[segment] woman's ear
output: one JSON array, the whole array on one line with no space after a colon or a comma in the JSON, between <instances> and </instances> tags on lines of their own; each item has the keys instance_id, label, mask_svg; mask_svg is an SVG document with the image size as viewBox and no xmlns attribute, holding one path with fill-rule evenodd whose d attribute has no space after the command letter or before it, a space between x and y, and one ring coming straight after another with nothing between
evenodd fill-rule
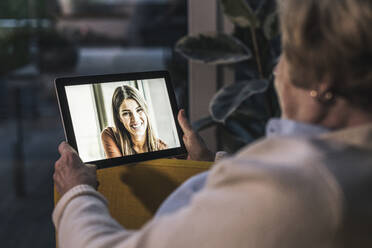
<instances>
[{"instance_id":1,"label":"woman's ear","mask_svg":"<svg viewBox=\"0 0 372 248\"><path fill-rule=\"evenodd\" d=\"M310 96L318 100L319 102L324 103L331 103L334 98L333 85L332 87L333 84L329 77L330 76L324 76L323 78L316 88L310 91Z\"/></svg>"},{"instance_id":2,"label":"woman's ear","mask_svg":"<svg viewBox=\"0 0 372 248\"><path fill-rule=\"evenodd\" d=\"M324 75L320 81L319 86L317 90L320 94L323 94L332 90L332 85L333 85L329 76L325 75L325 77Z\"/></svg>"}]
</instances>

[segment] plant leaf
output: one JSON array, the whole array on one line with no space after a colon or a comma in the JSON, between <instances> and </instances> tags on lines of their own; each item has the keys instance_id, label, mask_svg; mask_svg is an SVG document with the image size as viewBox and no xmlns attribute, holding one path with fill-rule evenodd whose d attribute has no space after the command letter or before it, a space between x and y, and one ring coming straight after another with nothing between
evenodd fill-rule
<instances>
[{"instance_id":1,"label":"plant leaf","mask_svg":"<svg viewBox=\"0 0 372 248\"><path fill-rule=\"evenodd\" d=\"M212 99L210 105L210 112L213 119L218 122L224 123L229 116L245 101L255 95L261 93L265 92L269 85L269 83L267 80L253 79L253 80L234 83L234 84L223 88L217 92L215 96ZM257 107L253 105L254 106L246 106L250 109L252 108L253 110Z\"/></svg>"},{"instance_id":2,"label":"plant leaf","mask_svg":"<svg viewBox=\"0 0 372 248\"><path fill-rule=\"evenodd\" d=\"M225 124L226 129L234 135L236 139L237 139L245 144L247 144L253 142L256 138L247 130L246 126L243 126L239 121L232 119L228 119L230 120L226 121L226 126ZM253 124L255 123L250 123Z\"/></svg>"},{"instance_id":3,"label":"plant leaf","mask_svg":"<svg viewBox=\"0 0 372 248\"><path fill-rule=\"evenodd\" d=\"M237 39L231 36L224 34L200 34L196 36L186 36L182 38L177 42L175 50L188 59L191 59L198 62L216 65L227 64L235 63L250 59L252 55L250 49Z\"/></svg>"},{"instance_id":4,"label":"plant leaf","mask_svg":"<svg viewBox=\"0 0 372 248\"><path fill-rule=\"evenodd\" d=\"M251 119L261 120L266 119L269 117L268 105L267 100L264 95L267 91L265 89L265 92L258 93L254 95L253 95L241 103L238 108L237 108L233 114L234 116L238 116L242 118Z\"/></svg>"},{"instance_id":5,"label":"plant leaf","mask_svg":"<svg viewBox=\"0 0 372 248\"><path fill-rule=\"evenodd\" d=\"M202 118L192 123L192 127L194 131L198 132L202 130L206 129L217 124L210 115L206 117Z\"/></svg>"},{"instance_id":6,"label":"plant leaf","mask_svg":"<svg viewBox=\"0 0 372 248\"><path fill-rule=\"evenodd\" d=\"M242 121L238 119L233 118L229 118L226 122L225 126L224 126L227 131L232 134L239 143L244 143L240 146L243 146L252 142L264 136L266 131L266 121L248 120Z\"/></svg>"},{"instance_id":7,"label":"plant leaf","mask_svg":"<svg viewBox=\"0 0 372 248\"><path fill-rule=\"evenodd\" d=\"M250 5L245 1L247 0L220 0L225 14L233 23L241 27L245 28L249 27L258 28L260 25L259 21L256 16Z\"/></svg>"},{"instance_id":8,"label":"plant leaf","mask_svg":"<svg viewBox=\"0 0 372 248\"><path fill-rule=\"evenodd\" d=\"M273 12L276 11L277 7L277 0L260 0L260 2L258 6L255 10L256 16L260 23L263 23L268 15Z\"/></svg>"},{"instance_id":9,"label":"plant leaf","mask_svg":"<svg viewBox=\"0 0 372 248\"><path fill-rule=\"evenodd\" d=\"M30 59L29 41L30 37L30 34L27 29L9 30L0 29L0 60L1 64L0 71L0 75L4 74L21 67L29 63Z\"/></svg>"},{"instance_id":10,"label":"plant leaf","mask_svg":"<svg viewBox=\"0 0 372 248\"><path fill-rule=\"evenodd\" d=\"M278 12L274 11L268 15L267 16L264 22L263 26L263 30L265 37L269 40L271 40L278 35L279 35L279 25L277 13Z\"/></svg>"}]
</instances>

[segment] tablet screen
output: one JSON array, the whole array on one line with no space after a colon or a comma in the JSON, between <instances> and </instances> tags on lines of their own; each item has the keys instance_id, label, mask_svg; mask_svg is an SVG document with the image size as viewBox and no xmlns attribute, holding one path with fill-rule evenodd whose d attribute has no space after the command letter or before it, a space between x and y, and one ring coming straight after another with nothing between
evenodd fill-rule
<instances>
[{"instance_id":1,"label":"tablet screen","mask_svg":"<svg viewBox=\"0 0 372 248\"><path fill-rule=\"evenodd\" d=\"M147 160L140 154L155 153L161 151L170 151L181 147L179 128L175 120L176 108L172 107L171 97L168 93L173 93L169 88L166 77L146 78L135 77L132 79L124 74L120 76L93 76L91 82L87 82L88 78L84 78L83 82L79 85L79 79L71 78L70 85L68 79L61 79L64 98L67 103L67 108L61 106L61 110L65 109L62 114L64 120L66 137L72 136L73 142L68 142L74 144L83 162L90 162L129 157L137 159L131 161ZM59 96L61 96L61 86L56 88ZM60 105L66 104L60 100Z\"/></svg>"}]
</instances>

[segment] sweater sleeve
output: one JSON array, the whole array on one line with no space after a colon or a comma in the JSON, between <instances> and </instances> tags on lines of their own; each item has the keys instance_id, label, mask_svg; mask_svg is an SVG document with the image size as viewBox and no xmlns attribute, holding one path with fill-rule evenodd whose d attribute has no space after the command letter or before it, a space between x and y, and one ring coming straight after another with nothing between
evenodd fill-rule
<instances>
[{"instance_id":1,"label":"sweater sleeve","mask_svg":"<svg viewBox=\"0 0 372 248\"><path fill-rule=\"evenodd\" d=\"M78 185L69 191L60 199L53 212L52 217L58 236L58 247L115 247L115 245L125 241L131 234L131 232L126 230L116 221L110 216L107 206L106 199L92 187L88 185Z\"/></svg>"},{"instance_id":2,"label":"sweater sleeve","mask_svg":"<svg viewBox=\"0 0 372 248\"><path fill-rule=\"evenodd\" d=\"M284 167L279 164L271 165L243 159L226 159L212 169L205 188L193 197L191 203L185 207L171 214L155 218L139 231L127 231L111 218L103 197L99 194L85 187L78 193L66 193L56 207L53 217L58 233L59 247L92 247L150 248L171 247L183 248L190 247L257 247L261 248L278 247L326 247L331 241L332 233L336 230L339 198L331 183L327 181L328 177L318 170L311 170L305 171Z\"/></svg>"},{"instance_id":3,"label":"sweater sleeve","mask_svg":"<svg viewBox=\"0 0 372 248\"><path fill-rule=\"evenodd\" d=\"M178 187L172 194L168 196L165 200L160 206L154 216L157 217L174 212L186 206L190 203L193 196L201 190L202 190L204 186L209 172L207 171L198 174L191 177ZM224 151L218 151L215 156L215 162L221 161L223 159L228 157L228 153Z\"/></svg>"}]
</instances>

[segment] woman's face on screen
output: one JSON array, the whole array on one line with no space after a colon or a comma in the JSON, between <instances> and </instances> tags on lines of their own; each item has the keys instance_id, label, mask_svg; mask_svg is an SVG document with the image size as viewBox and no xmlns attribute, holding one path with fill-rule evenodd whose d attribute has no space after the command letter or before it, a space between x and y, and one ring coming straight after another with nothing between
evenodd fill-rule
<instances>
[{"instance_id":1,"label":"woman's face on screen","mask_svg":"<svg viewBox=\"0 0 372 248\"><path fill-rule=\"evenodd\" d=\"M146 134L148 120L143 108L133 99L125 99L120 106L119 111L120 119L122 123L128 132L133 136L141 136Z\"/></svg>"}]
</instances>

